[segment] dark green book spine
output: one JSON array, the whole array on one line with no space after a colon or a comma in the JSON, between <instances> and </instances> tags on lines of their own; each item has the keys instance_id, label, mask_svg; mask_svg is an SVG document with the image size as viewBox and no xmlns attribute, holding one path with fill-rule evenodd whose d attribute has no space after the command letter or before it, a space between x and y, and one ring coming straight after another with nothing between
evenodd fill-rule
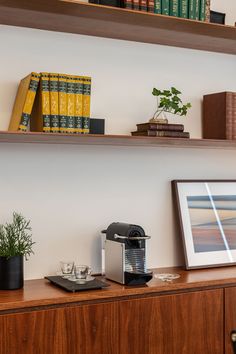
<instances>
[{"instance_id":1,"label":"dark green book spine","mask_svg":"<svg viewBox=\"0 0 236 354\"><path fill-rule=\"evenodd\" d=\"M189 0L189 19L195 20L199 20L200 4L200 0Z\"/></svg>"},{"instance_id":2,"label":"dark green book spine","mask_svg":"<svg viewBox=\"0 0 236 354\"><path fill-rule=\"evenodd\" d=\"M195 20L198 20L199 22L200 16L200 4L201 0L196 0L195 16Z\"/></svg>"},{"instance_id":3,"label":"dark green book spine","mask_svg":"<svg viewBox=\"0 0 236 354\"><path fill-rule=\"evenodd\" d=\"M169 15L170 11L170 1L168 0L162 0L161 6L161 10L163 15Z\"/></svg>"},{"instance_id":4,"label":"dark green book spine","mask_svg":"<svg viewBox=\"0 0 236 354\"><path fill-rule=\"evenodd\" d=\"M170 16L179 17L179 0L170 0Z\"/></svg>"},{"instance_id":5,"label":"dark green book spine","mask_svg":"<svg viewBox=\"0 0 236 354\"><path fill-rule=\"evenodd\" d=\"M189 8L189 1L187 0L179 0L179 17L184 18L188 18Z\"/></svg>"},{"instance_id":6,"label":"dark green book spine","mask_svg":"<svg viewBox=\"0 0 236 354\"><path fill-rule=\"evenodd\" d=\"M159 14L161 14L162 9L161 8L161 0L154 0L154 13Z\"/></svg>"},{"instance_id":7,"label":"dark green book spine","mask_svg":"<svg viewBox=\"0 0 236 354\"><path fill-rule=\"evenodd\" d=\"M200 15L199 17L200 21L205 21L206 19L206 0L201 0L200 3Z\"/></svg>"}]
</instances>

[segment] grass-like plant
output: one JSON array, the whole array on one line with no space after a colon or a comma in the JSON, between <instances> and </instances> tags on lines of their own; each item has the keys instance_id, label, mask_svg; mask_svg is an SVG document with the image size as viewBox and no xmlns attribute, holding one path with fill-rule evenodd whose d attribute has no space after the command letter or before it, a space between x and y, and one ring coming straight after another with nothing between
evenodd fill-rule
<instances>
[{"instance_id":1,"label":"grass-like plant","mask_svg":"<svg viewBox=\"0 0 236 354\"><path fill-rule=\"evenodd\" d=\"M184 104L182 102L181 97L180 99L181 92L174 87L170 87L172 88L169 90L164 90L162 91L156 88L153 88L152 94L157 97L157 109L155 113L153 118L158 118L162 113L166 112L179 115L182 116L186 116L187 114L188 109L192 107L190 103Z\"/></svg>"},{"instance_id":2,"label":"grass-like plant","mask_svg":"<svg viewBox=\"0 0 236 354\"><path fill-rule=\"evenodd\" d=\"M7 223L4 225L0 225L0 256L3 257L10 258L16 256L25 256L26 261L33 252L32 247L35 242L32 241L32 236L31 232L32 230L30 226L30 221L28 221L20 214L13 212L13 223Z\"/></svg>"}]
</instances>

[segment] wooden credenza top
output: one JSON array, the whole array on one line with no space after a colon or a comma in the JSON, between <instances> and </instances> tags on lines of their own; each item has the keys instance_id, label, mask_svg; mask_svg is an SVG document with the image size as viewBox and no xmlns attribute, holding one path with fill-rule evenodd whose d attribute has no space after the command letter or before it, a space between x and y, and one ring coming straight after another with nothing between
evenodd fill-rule
<instances>
[{"instance_id":1,"label":"wooden credenza top","mask_svg":"<svg viewBox=\"0 0 236 354\"><path fill-rule=\"evenodd\" d=\"M144 297L158 295L162 295L175 293L218 288L236 286L236 266L215 268L187 271L179 267L171 268L165 268L153 269L154 274L167 272L180 274L180 278L170 283L154 278L146 285L142 286L124 286L111 281L107 281L110 285L108 289L93 290L73 293L67 292L53 285L48 281L44 279L30 280L25 281L24 288L19 290L12 290L10 291L0 290L0 309L3 313L22 310L29 308L53 307L68 304L75 304L97 303L101 302Z\"/></svg>"}]
</instances>

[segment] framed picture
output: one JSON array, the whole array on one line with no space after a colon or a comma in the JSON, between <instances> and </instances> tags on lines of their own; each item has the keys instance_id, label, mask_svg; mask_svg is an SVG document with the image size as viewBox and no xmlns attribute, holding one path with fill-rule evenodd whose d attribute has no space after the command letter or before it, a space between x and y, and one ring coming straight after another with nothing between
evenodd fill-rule
<instances>
[{"instance_id":1,"label":"framed picture","mask_svg":"<svg viewBox=\"0 0 236 354\"><path fill-rule=\"evenodd\" d=\"M178 214L179 222L184 246L186 265L186 269L231 265L236 264L236 180L174 180L172 183Z\"/></svg>"}]
</instances>

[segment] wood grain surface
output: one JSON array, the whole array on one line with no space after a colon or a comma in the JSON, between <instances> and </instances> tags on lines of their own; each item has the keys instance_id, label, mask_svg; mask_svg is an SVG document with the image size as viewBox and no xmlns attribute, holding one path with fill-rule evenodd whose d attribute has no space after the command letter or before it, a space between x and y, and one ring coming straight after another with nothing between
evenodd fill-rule
<instances>
[{"instance_id":1,"label":"wood grain surface","mask_svg":"<svg viewBox=\"0 0 236 354\"><path fill-rule=\"evenodd\" d=\"M233 350L230 335L232 330L236 330L236 287L232 287L232 288L225 289L225 354L233 354Z\"/></svg>"},{"instance_id":2,"label":"wood grain surface","mask_svg":"<svg viewBox=\"0 0 236 354\"><path fill-rule=\"evenodd\" d=\"M10 312L15 311L21 311L28 308L39 307L48 307L69 305L74 303L78 304L95 303L144 297L158 295L172 294L183 292L229 287L236 285L236 266L231 267L211 268L207 269L187 271L181 268L161 268L153 270L154 274L167 272L180 274L180 278L175 280L171 283L164 282L158 279L153 278L148 284L141 286L124 286L114 282L107 281L111 286L106 289L79 292L77 293L69 293L53 285L48 281L43 279L26 281L23 289L11 291L0 290L0 311Z\"/></svg>"},{"instance_id":3,"label":"wood grain surface","mask_svg":"<svg viewBox=\"0 0 236 354\"><path fill-rule=\"evenodd\" d=\"M119 305L122 326L120 328L121 346L119 352L123 354L196 354L223 354L223 342L224 338L223 327L223 290L202 291L191 293L157 297L155 298L124 301L120 302Z\"/></svg>"},{"instance_id":4,"label":"wood grain surface","mask_svg":"<svg viewBox=\"0 0 236 354\"><path fill-rule=\"evenodd\" d=\"M44 310L32 311L15 314L0 315L0 354L122 354L197 354L201 353L208 354L223 354L223 289L202 291L185 294L170 295L141 299L116 301L109 303L102 303L94 305L82 305Z\"/></svg>"},{"instance_id":5,"label":"wood grain surface","mask_svg":"<svg viewBox=\"0 0 236 354\"><path fill-rule=\"evenodd\" d=\"M42 0L38 1L26 0L0 0L0 23L10 25L81 34L102 37L173 46L217 52L236 54L236 29L232 26L228 26L197 21L129 10L85 3L72 0L67 0L63 1L59 0Z\"/></svg>"},{"instance_id":6,"label":"wood grain surface","mask_svg":"<svg viewBox=\"0 0 236 354\"><path fill-rule=\"evenodd\" d=\"M3 354L99 354L120 354L117 345L119 336L118 323L118 312L116 303L104 304L65 308L24 313L5 315L0 316L0 353Z\"/></svg>"},{"instance_id":7,"label":"wood grain surface","mask_svg":"<svg viewBox=\"0 0 236 354\"><path fill-rule=\"evenodd\" d=\"M16 132L0 131L0 143L21 143L44 144L66 144L81 145L126 146L157 147L187 148L208 149L236 149L236 140L224 140L202 139L169 138L161 137L129 136L131 135L96 135L90 134L86 135L66 134L51 133L23 132Z\"/></svg>"}]
</instances>

